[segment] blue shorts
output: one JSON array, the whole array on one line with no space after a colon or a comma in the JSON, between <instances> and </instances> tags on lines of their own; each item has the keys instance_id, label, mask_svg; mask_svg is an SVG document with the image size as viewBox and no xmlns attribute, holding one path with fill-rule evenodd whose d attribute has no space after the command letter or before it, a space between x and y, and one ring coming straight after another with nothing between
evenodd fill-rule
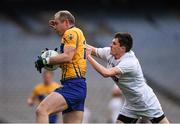
<instances>
[{"instance_id":1,"label":"blue shorts","mask_svg":"<svg viewBox=\"0 0 180 124\"><path fill-rule=\"evenodd\" d=\"M56 92L62 95L65 99L68 105L68 108L67 109L63 111L63 114L68 112L75 111L84 111L84 107L86 95L87 90L86 85L86 81L85 83L86 79L84 78L71 78L73 79L69 79L62 81L61 80L61 84L64 86L60 88L58 88L53 92Z\"/></svg>"},{"instance_id":2,"label":"blue shorts","mask_svg":"<svg viewBox=\"0 0 180 124\"><path fill-rule=\"evenodd\" d=\"M58 115L56 114L51 114L53 115L49 115L49 122L50 124L53 123L57 123L58 117Z\"/></svg>"}]
</instances>

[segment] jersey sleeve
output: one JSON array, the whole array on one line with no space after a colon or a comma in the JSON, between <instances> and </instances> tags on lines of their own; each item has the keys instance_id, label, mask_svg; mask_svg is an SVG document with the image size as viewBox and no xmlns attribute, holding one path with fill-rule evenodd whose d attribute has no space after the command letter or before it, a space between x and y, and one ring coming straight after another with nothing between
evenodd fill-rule
<instances>
[{"instance_id":1,"label":"jersey sleeve","mask_svg":"<svg viewBox=\"0 0 180 124\"><path fill-rule=\"evenodd\" d=\"M132 59L125 59L121 61L116 67L120 70L122 74L134 71L136 69L136 65L134 60L133 62Z\"/></svg>"},{"instance_id":2,"label":"jersey sleeve","mask_svg":"<svg viewBox=\"0 0 180 124\"><path fill-rule=\"evenodd\" d=\"M72 47L76 48L77 44L78 40L77 42L78 38L78 34L74 31L70 30L71 31L66 31L63 37L65 47L66 46Z\"/></svg>"},{"instance_id":3,"label":"jersey sleeve","mask_svg":"<svg viewBox=\"0 0 180 124\"><path fill-rule=\"evenodd\" d=\"M55 82L55 89L61 87L61 85L59 83Z\"/></svg>"},{"instance_id":4,"label":"jersey sleeve","mask_svg":"<svg viewBox=\"0 0 180 124\"><path fill-rule=\"evenodd\" d=\"M107 60L107 58L110 53L110 47L106 47L102 48L96 48L95 52L97 57L98 57L104 60Z\"/></svg>"}]
</instances>

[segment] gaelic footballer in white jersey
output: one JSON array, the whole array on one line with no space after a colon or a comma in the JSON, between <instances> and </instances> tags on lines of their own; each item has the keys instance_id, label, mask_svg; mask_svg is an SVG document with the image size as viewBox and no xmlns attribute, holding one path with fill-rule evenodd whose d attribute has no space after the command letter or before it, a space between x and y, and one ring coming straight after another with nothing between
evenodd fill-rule
<instances>
[{"instance_id":1,"label":"gaelic footballer in white jersey","mask_svg":"<svg viewBox=\"0 0 180 124\"><path fill-rule=\"evenodd\" d=\"M156 96L153 91L147 84L143 76L143 74L139 62L135 56L133 51L130 51L124 54L120 59L116 60L110 53L110 47L105 47L107 48L100 48L96 49L96 53L100 58L104 58L108 62L107 64L107 68L116 67L123 73L120 75L111 76L114 81L121 89L125 95L125 105L124 110L125 108L125 113L122 113L133 118L137 118L138 116L136 113L138 113L141 115L149 117L149 116L154 117L158 117L162 115L163 113L161 106ZM126 113L126 108L128 112L129 111L134 111L136 112L134 114ZM152 111L147 111L150 109Z\"/></svg>"},{"instance_id":2,"label":"gaelic footballer in white jersey","mask_svg":"<svg viewBox=\"0 0 180 124\"><path fill-rule=\"evenodd\" d=\"M123 108L121 110L120 108L120 113L118 117L117 122L122 123L133 123L137 121L139 117L144 117L148 118L151 122L156 123L168 123L167 119L164 115L164 113L158 99L157 98L151 87L147 85L146 81L144 78L142 70L140 64L133 51L131 50L133 42L132 41L132 37L127 33L117 33L113 39L110 47L98 48L89 45L89 49L91 49L93 54L107 62L107 66L106 68L101 65L98 63L92 58L90 53L88 53L87 57L90 63L95 69L97 71L103 76L106 77L112 77L112 78L122 91L125 99Z\"/></svg>"}]
</instances>

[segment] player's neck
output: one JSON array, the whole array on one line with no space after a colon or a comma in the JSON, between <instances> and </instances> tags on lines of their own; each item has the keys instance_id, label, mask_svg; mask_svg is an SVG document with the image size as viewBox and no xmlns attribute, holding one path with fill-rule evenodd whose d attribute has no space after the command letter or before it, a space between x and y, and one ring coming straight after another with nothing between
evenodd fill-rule
<instances>
[{"instance_id":1,"label":"player's neck","mask_svg":"<svg viewBox=\"0 0 180 124\"><path fill-rule=\"evenodd\" d=\"M45 80L44 85L48 86L52 84L52 81L48 81L47 83Z\"/></svg>"},{"instance_id":2,"label":"player's neck","mask_svg":"<svg viewBox=\"0 0 180 124\"><path fill-rule=\"evenodd\" d=\"M120 53L114 56L116 58L114 59L119 59L126 53Z\"/></svg>"},{"instance_id":3,"label":"player's neck","mask_svg":"<svg viewBox=\"0 0 180 124\"><path fill-rule=\"evenodd\" d=\"M63 30L65 31L61 34L58 34L62 37L66 31L76 26L74 25L69 25Z\"/></svg>"},{"instance_id":4,"label":"player's neck","mask_svg":"<svg viewBox=\"0 0 180 124\"><path fill-rule=\"evenodd\" d=\"M75 26L71 24L72 25L68 25L67 30L73 28Z\"/></svg>"},{"instance_id":5,"label":"player's neck","mask_svg":"<svg viewBox=\"0 0 180 124\"><path fill-rule=\"evenodd\" d=\"M73 25L70 25L69 28L70 29L76 26Z\"/></svg>"}]
</instances>

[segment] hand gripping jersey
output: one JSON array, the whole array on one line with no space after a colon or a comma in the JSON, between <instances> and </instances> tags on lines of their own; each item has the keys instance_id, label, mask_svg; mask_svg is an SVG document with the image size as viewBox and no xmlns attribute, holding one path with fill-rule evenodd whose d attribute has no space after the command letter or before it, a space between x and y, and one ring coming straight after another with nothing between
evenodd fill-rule
<instances>
[{"instance_id":1,"label":"hand gripping jersey","mask_svg":"<svg viewBox=\"0 0 180 124\"><path fill-rule=\"evenodd\" d=\"M71 78L74 78L85 77L86 71L86 49L85 45L86 43L85 38L82 32L79 28L73 27L67 30L66 30L62 38L61 43L61 50L62 54L64 51L64 47L71 47L76 48L76 50L72 60L72 62L68 63L64 63L60 65L60 66L62 70L62 74L61 79L63 80Z\"/></svg>"}]
</instances>

